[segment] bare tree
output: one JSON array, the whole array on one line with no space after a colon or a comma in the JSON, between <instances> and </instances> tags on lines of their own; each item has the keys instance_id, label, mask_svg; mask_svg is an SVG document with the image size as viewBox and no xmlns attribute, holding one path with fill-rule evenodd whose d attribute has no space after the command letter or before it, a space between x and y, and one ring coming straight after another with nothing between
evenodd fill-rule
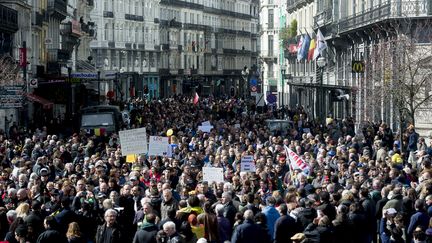
<instances>
[{"instance_id":1,"label":"bare tree","mask_svg":"<svg viewBox=\"0 0 432 243\"><path fill-rule=\"evenodd\" d=\"M418 110L425 107L432 99L431 85L432 81L432 24L431 20L420 20L406 19L392 22L377 28L377 33L385 37L372 46L371 57L367 62L370 76L374 82L375 90L371 98L371 102L382 107L386 106L396 111L401 125L407 122L415 125L416 114Z\"/></svg>"},{"instance_id":2,"label":"bare tree","mask_svg":"<svg viewBox=\"0 0 432 243\"><path fill-rule=\"evenodd\" d=\"M22 85L23 81L19 74L20 68L16 61L10 56L8 55L2 55L4 56L0 56L0 88L1 86L10 85Z\"/></svg>"}]
</instances>

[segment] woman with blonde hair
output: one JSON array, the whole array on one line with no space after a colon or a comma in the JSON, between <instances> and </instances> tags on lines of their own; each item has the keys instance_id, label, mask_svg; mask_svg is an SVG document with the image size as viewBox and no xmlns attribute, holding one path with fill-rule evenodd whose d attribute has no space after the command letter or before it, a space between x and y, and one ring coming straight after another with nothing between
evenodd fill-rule
<instances>
[{"instance_id":1,"label":"woman with blonde hair","mask_svg":"<svg viewBox=\"0 0 432 243\"><path fill-rule=\"evenodd\" d=\"M80 230L79 224L75 222L71 222L68 227L68 229L66 235L67 238L69 243L84 243L86 242Z\"/></svg>"},{"instance_id":2,"label":"woman with blonde hair","mask_svg":"<svg viewBox=\"0 0 432 243\"><path fill-rule=\"evenodd\" d=\"M22 203L16 208L17 216L18 217L20 217L24 219L28 214L29 213L29 209L30 207L28 203Z\"/></svg>"}]
</instances>

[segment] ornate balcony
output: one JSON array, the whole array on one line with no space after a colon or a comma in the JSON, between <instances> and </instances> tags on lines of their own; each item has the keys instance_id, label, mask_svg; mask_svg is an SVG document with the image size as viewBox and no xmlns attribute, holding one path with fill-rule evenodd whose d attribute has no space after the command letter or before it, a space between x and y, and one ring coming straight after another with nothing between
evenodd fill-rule
<instances>
[{"instance_id":1,"label":"ornate balcony","mask_svg":"<svg viewBox=\"0 0 432 243\"><path fill-rule=\"evenodd\" d=\"M12 33L16 32L18 29L18 12L15 10L2 5L0 5L0 30L3 30L7 32Z\"/></svg>"},{"instance_id":2,"label":"ornate balcony","mask_svg":"<svg viewBox=\"0 0 432 243\"><path fill-rule=\"evenodd\" d=\"M62 20L66 18L67 16L67 1L63 0L48 0L48 8L47 8L50 15L54 16L57 18Z\"/></svg>"},{"instance_id":3,"label":"ornate balcony","mask_svg":"<svg viewBox=\"0 0 432 243\"><path fill-rule=\"evenodd\" d=\"M332 23L333 21L333 10L332 8L328 8L318 13L314 16L314 20L315 26L319 26L319 27L327 25Z\"/></svg>"},{"instance_id":4,"label":"ornate balcony","mask_svg":"<svg viewBox=\"0 0 432 243\"><path fill-rule=\"evenodd\" d=\"M404 0L395 2L393 1L387 0L381 4L341 19L338 26L339 32L345 32L389 19L415 18L420 17L432 17L432 4L429 0L413 1Z\"/></svg>"},{"instance_id":5,"label":"ornate balcony","mask_svg":"<svg viewBox=\"0 0 432 243\"><path fill-rule=\"evenodd\" d=\"M308 4L313 2L313 0L287 0L287 9L288 13L291 13L302 7L307 5Z\"/></svg>"}]
</instances>

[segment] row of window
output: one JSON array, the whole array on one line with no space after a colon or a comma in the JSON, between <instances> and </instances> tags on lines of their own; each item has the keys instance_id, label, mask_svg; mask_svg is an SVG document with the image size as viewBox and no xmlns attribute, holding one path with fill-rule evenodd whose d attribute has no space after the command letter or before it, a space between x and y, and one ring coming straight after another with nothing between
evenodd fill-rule
<instances>
[{"instance_id":1,"label":"row of window","mask_svg":"<svg viewBox=\"0 0 432 243\"><path fill-rule=\"evenodd\" d=\"M181 10L173 8L160 8L160 18L163 20L172 20L174 19L183 23L200 24L213 27L214 28L223 28L236 30L247 31L257 33L258 31L256 23L252 23L251 21L231 18L224 16L219 16L210 14L206 14L195 11L189 10L191 11L181 13Z\"/></svg>"},{"instance_id":2,"label":"row of window","mask_svg":"<svg viewBox=\"0 0 432 243\"><path fill-rule=\"evenodd\" d=\"M116 23L110 20L108 20L104 26L103 40L108 41L132 42L136 43L157 44L159 39L158 32L158 27L155 25L147 26L143 24L139 23L140 24L132 23Z\"/></svg>"},{"instance_id":3,"label":"row of window","mask_svg":"<svg viewBox=\"0 0 432 243\"><path fill-rule=\"evenodd\" d=\"M146 1L124 0L104 0L104 4L103 9L105 11L109 11L118 13L122 14L123 13L130 14L152 18L156 15L157 11L158 3L155 1L150 1L146 0Z\"/></svg>"}]
</instances>

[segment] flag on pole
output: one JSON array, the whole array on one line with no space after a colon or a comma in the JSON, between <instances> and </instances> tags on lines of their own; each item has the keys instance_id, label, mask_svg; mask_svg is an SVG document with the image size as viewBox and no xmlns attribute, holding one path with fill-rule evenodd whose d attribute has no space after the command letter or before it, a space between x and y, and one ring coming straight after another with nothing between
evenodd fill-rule
<instances>
[{"instance_id":1,"label":"flag on pole","mask_svg":"<svg viewBox=\"0 0 432 243\"><path fill-rule=\"evenodd\" d=\"M301 36L297 46L297 58L300 62L301 58L302 52L301 52L304 40L304 36L302 34Z\"/></svg>"},{"instance_id":2,"label":"flag on pole","mask_svg":"<svg viewBox=\"0 0 432 243\"><path fill-rule=\"evenodd\" d=\"M197 104L199 100L199 97L196 91L195 94L193 101L193 104L196 105Z\"/></svg>"},{"instance_id":3,"label":"flag on pole","mask_svg":"<svg viewBox=\"0 0 432 243\"><path fill-rule=\"evenodd\" d=\"M321 56L323 52L328 46L322 33L319 29L317 35L317 41L315 51L314 49L313 60L315 60L321 53Z\"/></svg>"},{"instance_id":4,"label":"flag on pole","mask_svg":"<svg viewBox=\"0 0 432 243\"><path fill-rule=\"evenodd\" d=\"M306 59L307 59L308 53L309 48L311 39L308 34L304 38L304 40L302 45L301 56L301 60Z\"/></svg>"},{"instance_id":5,"label":"flag on pole","mask_svg":"<svg viewBox=\"0 0 432 243\"><path fill-rule=\"evenodd\" d=\"M307 175L309 174L310 168L308 164L302 159L301 160L300 156L290 149L285 145L284 147L288 158L289 158L290 163L290 167L295 170L296 169L300 169L302 172L303 173Z\"/></svg>"},{"instance_id":6,"label":"flag on pole","mask_svg":"<svg viewBox=\"0 0 432 243\"><path fill-rule=\"evenodd\" d=\"M315 39L312 39L310 43L309 49L308 51L307 60L310 61L313 59L314 51L316 47L316 44Z\"/></svg>"}]
</instances>

